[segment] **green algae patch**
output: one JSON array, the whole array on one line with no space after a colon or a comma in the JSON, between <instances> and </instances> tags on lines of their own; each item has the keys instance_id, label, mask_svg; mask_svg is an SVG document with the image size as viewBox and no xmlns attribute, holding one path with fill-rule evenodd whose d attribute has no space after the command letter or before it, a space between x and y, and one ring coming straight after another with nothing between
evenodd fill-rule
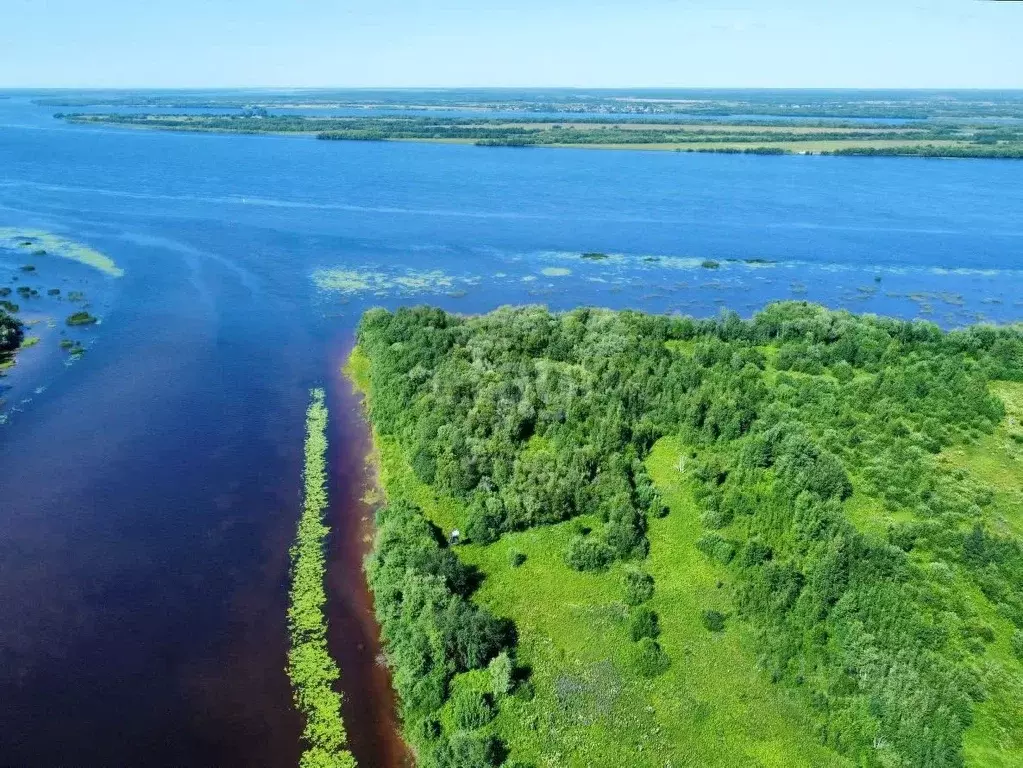
<instances>
[{"instance_id":1,"label":"green algae patch","mask_svg":"<svg viewBox=\"0 0 1023 768\"><path fill-rule=\"evenodd\" d=\"M0 248L27 252L31 255L41 257L50 255L75 261L94 268L112 277L122 277L125 271L118 267L110 257L82 243L51 233L39 230L29 230L13 228L0 228Z\"/></svg>"},{"instance_id":2,"label":"green algae patch","mask_svg":"<svg viewBox=\"0 0 1023 768\"><path fill-rule=\"evenodd\" d=\"M307 414L305 447L304 486L304 504L295 542L291 549L291 583L288 619L290 642L287 671L292 684L295 704L305 721L302 738L306 746L299 763L301 768L328 766L335 768L355 768L356 762L347 747L347 735L341 718L341 696L334 688L340 672L327 647L326 594L324 583L326 564L324 547L329 528L323 521L328 506L326 457L328 412L323 389L313 389Z\"/></svg>"},{"instance_id":3,"label":"green algae patch","mask_svg":"<svg viewBox=\"0 0 1023 768\"><path fill-rule=\"evenodd\" d=\"M389 273L383 270L338 268L317 269L312 275L313 283L322 291L337 293L347 296L395 294L409 296L423 294L450 293L478 283L479 277L451 275L439 270L407 270L401 273Z\"/></svg>"}]
</instances>

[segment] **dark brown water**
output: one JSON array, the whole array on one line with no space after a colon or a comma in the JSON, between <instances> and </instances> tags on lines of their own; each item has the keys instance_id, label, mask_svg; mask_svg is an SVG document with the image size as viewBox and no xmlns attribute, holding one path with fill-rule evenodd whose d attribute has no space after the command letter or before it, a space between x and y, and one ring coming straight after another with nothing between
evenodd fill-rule
<instances>
[{"instance_id":1,"label":"dark brown water","mask_svg":"<svg viewBox=\"0 0 1023 768\"><path fill-rule=\"evenodd\" d=\"M372 446L368 426L363 416L361 398L340 370L351 349L351 334L334 345L340 354L332 355L328 399L331 416L330 450L331 458L331 557L328 578L330 614L330 648L342 671L343 713L351 748L362 768L399 768L411 762L400 736L388 671L384 664L379 641L379 628L374 616L371 596L366 586L362 563L372 546L374 509L362 499L374 480L365 461Z\"/></svg>"}]
</instances>

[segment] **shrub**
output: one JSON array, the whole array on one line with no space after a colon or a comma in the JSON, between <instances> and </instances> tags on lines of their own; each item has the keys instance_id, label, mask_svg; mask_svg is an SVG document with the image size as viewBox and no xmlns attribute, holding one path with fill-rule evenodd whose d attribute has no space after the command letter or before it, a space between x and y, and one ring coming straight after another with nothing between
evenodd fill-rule
<instances>
[{"instance_id":1,"label":"shrub","mask_svg":"<svg viewBox=\"0 0 1023 768\"><path fill-rule=\"evenodd\" d=\"M532 701L535 696L535 687L531 680L525 679L518 683L514 690L514 695L515 697L524 701Z\"/></svg>"},{"instance_id":2,"label":"shrub","mask_svg":"<svg viewBox=\"0 0 1023 768\"><path fill-rule=\"evenodd\" d=\"M78 326L95 324L99 320L86 311L80 311L72 314L66 320L66 324L69 326Z\"/></svg>"},{"instance_id":3,"label":"shrub","mask_svg":"<svg viewBox=\"0 0 1023 768\"><path fill-rule=\"evenodd\" d=\"M847 383L855 377L855 373L853 368L846 360L841 360L832 366L831 371L832 374L839 383Z\"/></svg>"},{"instance_id":4,"label":"shrub","mask_svg":"<svg viewBox=\"0 0 1023 768\"><path fill-rule=\"evenodd\" d=\"M480 728L490 722L494 717L496 713L489 696L477 690L467 688L457 691L453 700L453 710L455 721L460 729L467 730L474 730Z\"/></svg>"},{"instance_id":5,"label":"shrub","mask_svg":"<svg viewBox=\"0 0 1023 768\"><path fill-rule=\"evenodd\" d=\"M732 522L733 516L731 509L717 509L715 510L707 510L701 514L701 521L704 526L711 529L719 529L728 525Z\"/></svg>"},{"instance_id":6,"label":"shrub","mask_svg":"<svg viewBox=\"0 0 1023 768\"><path fill-rule=\"evenodd\" d=\"M630 634L633 641L638 641L644 638L655 638L659 636L660 632L659 624L657 614L652 610L645 606L641 606L633 609L630 624Z\"/></svg>"},{"instance_id":7,"label":"shrub","mask_svg":"<svg viewBox=\"0 0 1023 768\"><path fill-rule=\"evenodd\" d=\"M642 639L636 644L633 661L638 673L644 677L652 678L664 673L670 666L671 660L656 640L648 637Z\"/></svg>"},{"instance_id":8,"label":"shrub","mask_svg":"<svg viewBox=\"0 0 1023 768\"><path fill-rule=\"evenodd\" d=\"M433 715L429 715L420 721L418 727L418 734L420 739L424 741L434 741L441 735L442 729L441 723L437 717Z\"/></svg>"},{"instance_id":9,"label":"shrub","mask_svg":"<svg viewBox=\"0 0 1023 768\"><path fill-rule=\"evenodd\" d=\"M647 573L633 569L626 572L626 593L625 600L628 605L633 606L639 605L647 601L652 597L654 590L654 578Z\"/></svg>"},{"instance_id":10,"label":"shrub","mask_svg":"<svg viewBox=\"0 0 1023 768\"><path fill-rule=\"evenodd\" d=\"M466 524L466 533L471 541L484 544L496 542L503 531L505 516L503 506L498 498L493 496L488 496L484 498L476 498L470 507Z\"/></svg>"},{"instance_id":11,"label":"shrub","mask_svg":"<svg viewBox=\"0 0 1023 768\"><path fill-rule=\"evenodd\" d=\"M1013 651L1018 658L1023 662L1023 630L1016 629L1013 633L1011 640L1011 646Z\"/></svg>"},{"instance_id":12,"label":"shrub","mask_svg":"<svg viewBox=\"0 0 1023 768\"><path fill-rule=\"evenodd\" d=\"M509 561L512 567L516 568L521 566L527 559L525 554L517 550L511 550L509 553Z\"/></svg>"},{"instance_id":13,"label":"shrub","mask_svg":"<svg viewBox=\"0 0 1023 768\"><path fill-rule=\"evenodd\" d=\"M709 609L703 611L701 615L701 622L706 629L713 632L720 632L724 630L725 626L726 616L722 613L716 610Z\"/></svg>"},{"instance_id":14,"label":"shrub","mask_svg":"<svg viewBox=\"0 0 1023 768\"><path fill-rule=\"evenodd\" d=\"M0 353L5 352L9 352L17 348L21 343L24 337L23 329L20 323L0 309Z\"/></svg>"},{"instance_id":15,"label":"shrub","mask_svg":"<svg viewBox=\"0 0 1023 768\"><path fill-rule=\"evenodd\" d=\"M491 679L491 688L493 695L497 698L507 695L511 689L513 681L514 664L507 651L503 651L493 658L488 666Z\"/></svg>"},{"instance_id":16,"label":"shrub","mask_svg":"<svg viewBox=\"0 0 1023 768\"><path fill-rule=\"evenodd\" d=\"M566 559L569 566L577 571L600 570L606 569L615 558L615 551L603 541L595 536L585 536L577 535L572 541L569 547Z\"/></svg>"},{"instance_id":17,"label":"shrub","mask_svg":"<svg viewBox=\"0 0 1023 768\"><path fill-rule=\"evenodd\" d=\"M501 765L504 751L500 742L494 737L472 732L457 731L447 740L437 745L424 768L490 768Z\"/></svg>"},{"instance_id":18,"label":"shrub","mask_svg":"<svg viewBox=\"0 0 1023 768\"><path fill-rule=\"evenodd\" d=\"M737 548L735 543L722 537L715 533L709 533L700 537L696 544L697 548L709 557L723 564L728 564L735 556Z\"/></svg>"}]
</instances>

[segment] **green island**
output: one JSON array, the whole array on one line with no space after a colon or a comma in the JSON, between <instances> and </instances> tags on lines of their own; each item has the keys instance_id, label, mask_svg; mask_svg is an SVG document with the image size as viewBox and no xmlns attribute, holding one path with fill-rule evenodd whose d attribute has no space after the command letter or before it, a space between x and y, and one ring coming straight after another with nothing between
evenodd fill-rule
<instances>
[{"instance_id":1,"label":"green island","mask_svg":"<svg viewBox=\"0 0 1023 768\"><path fill-rule=\"evenodd\" d=\"M80 310L68 316L65 321L67 325L72 327L77 326L93 325L97 323L99 319L84 310Z\"/></svg>"},{"instance_id":2,"label":"green island","mask_svg":"<svg viewBox=\"0 0 1023 768\"><path fill-rule=\"evenodd\" d=\"M974 326L945 332L933 323L830 311L805 302L782 302L746 320L731 312L707 320L583 308L556 315L541 307L506 308L466 318L428 307L367 311L346 371L365 395L385 505L377 512L377 537L366 567L407 740L422 768L581 766L1019 766L1023 752L1023 327Z\"/></svg>"},{"instance_id":3,"label":"green island","mask_svg":"<svg viewBox=\"0 0 1023 768\"><path fill-rule=\"evenodd\" d=\"M346 748L347 738L341 715L341 695L334 689L340 673L327 647L326 594L324 585L325 567L324 544L329 531L323 520L328 504L326 487L327 411L323 389L313 389L307 413L306 425L303 510L300 518L295 542L291 549L291 583L288 619L290 642L287 671L293 687L295 704L305 720L302 738L306 745L299 763L302 768L353 768L356 764L351 752Z\"/></svg>"},{"instance_id":4,"label":"green island","mask_svg":"<svg viewBox=\"0 0 1023 768\"><path fill-rule=\"evenodd\" d=\"M325 140L371 141L409 141L472 144L479 146L532 147L538 146L760 154L809 154L997 158L1023 159L1023 125L1016 123L975 124L966 120L892 124L870 123L797 123L766 120L730 122L725 117L712 122L688 123L663 118L617 121L612 117L574 117L564 123L545 118L394 116L352 117L316 117L262 113L203 115L57 113L57 117L73 123L175 131L311 136Z\"/></svg>"}]
</instances>

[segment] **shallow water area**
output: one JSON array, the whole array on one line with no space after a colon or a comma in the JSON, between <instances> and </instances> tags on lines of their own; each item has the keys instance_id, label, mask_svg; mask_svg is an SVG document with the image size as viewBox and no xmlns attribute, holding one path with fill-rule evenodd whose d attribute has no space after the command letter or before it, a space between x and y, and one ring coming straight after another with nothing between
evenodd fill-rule
<instances>
[{"instance_id":1,"label":"shallow water area","mask_svg":"<svg viewBox=\"0 0 1023 768\"><path fill-rule=\"evenodd\" d=\"M331 646L340 661L346 720L361 765L400 765L387 678L376 658L375 628L360 569L369 529L364 466L366 438L357 403L338 371L360 315L368 307L430 302L467 314L525 301L563 309L585 304L707 315L729 307L746 316L773 299L800 298L849 309L932 319L947 328L985 318L1005 323L1023 318L1023 162L991 160L944 161L909 158L779 157L472 147L434 144L330 142L267 136L194 135L63 124L23 94L0 100L0 228L54 233L108 256L125 273L116 279L70 259L37 262L41 297L26 312L55 319L57 338L43 338L12 368L10 401L31 397L0 429L0 717L0 765L294 765L300 731L285 673L287 553L299 511L302 438L308 387L325 384L332 412ZM31 354L58 351L65 305L44 295L48 287L66 289L81 278L101 324L77 331L96 341L70 370L35 362ZM0 249L0 285L25 283L22 252Z\"/></svg>"},{"instance_id":2,"label":"shallow water area","mask_svg":"<svg viewBox=\"0 0 1023 768\"><path fill-rule=\"evenodd\" d=\"M60 245L69 242L46 233L16 230L0 231L0 305L23 324L25 337L22 348L10 356L0 372L0 426L5 425L17 413L29 407L34 397L43 393L53 380L82 360L88 349L101 339L102 318L110 308L117 294L116 281L93 265L71 258L66 254L81 255L79 251L62 251Z\"/></svg>"}]
</instances>

